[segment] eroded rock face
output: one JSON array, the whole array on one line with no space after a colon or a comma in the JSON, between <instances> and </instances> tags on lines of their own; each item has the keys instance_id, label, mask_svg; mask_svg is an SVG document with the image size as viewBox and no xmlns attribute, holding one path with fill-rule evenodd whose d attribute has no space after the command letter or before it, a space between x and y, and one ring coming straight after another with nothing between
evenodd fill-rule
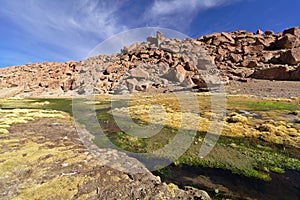
<instances>
[{"instance_id":1,"label":"eroded rock face","mask_svg":"<svg viewBox=\"0 0 300 200\"><path fill-rule=\"evenodd\" d=\"M72 61L64 63L52 62L48 62L32 64L27 64L24 66L17 66L6 68L0 69L0 87L5 88L10 88L17 87L20 89L19 93L29 93L33 96L38 95L56 95L58 96L63 95L67 92L74 89L76 87L75 83L76 75L79 71L81 67L81 62L75 62Z\"/></svg>"},{"instance_id":2,"label":"eroded rock face","mask_svg":"<svg viewBox=\"0 0 300 200\"><path fill-rule=\"evenodd\" d=\"M102 94L115 92L119 93L138 92L164 92L186 90L196 91L233 80L239 80L244 81L249 78L276 80L299 80L300 62L300 27L295 27L283 31L283 33L275 33L271 31L264 31L259 30L255 33L248 32L243 30L227 33L226 32L209 34L195 39L188 39L182 40L165 38L159 31L156 36L149 36L146 42L132 44L121 49L121 53L109 55L100 55L78 62L68 62L64 63L50 62L38 63L0 69L0 88L18 88L13 95L24 94L28 96L47 95L71 95L74 90L79 94L90 94L97 93Z\"/></svg>"},{"instance_id":3,"label":"eroded rock face","mask_svg":"<svg viewBox=\"0 0 300 200\"><path fill-rule=\"evenodd\" d=\"M299 80L296 76L296 72L299 66L300 27L295 27L286 30L282 33L275 34L271 31L267 31L263 32L259 29L256 34L241 30L225 34L223 33L220 34L216 33L204 36L197 39L205 48L214 59L215 63L221 71L223 75L227 76L231 79L238 80L243 80L248 77L261 79L278 80ZM253 71L251 72L246 68L249 68Z\"/></svg>"}]
</instances>

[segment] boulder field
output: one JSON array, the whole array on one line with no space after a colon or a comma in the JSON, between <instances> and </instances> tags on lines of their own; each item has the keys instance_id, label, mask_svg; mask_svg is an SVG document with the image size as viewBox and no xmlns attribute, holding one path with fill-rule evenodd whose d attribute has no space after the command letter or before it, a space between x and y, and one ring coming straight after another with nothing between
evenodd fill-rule
<instances>
[{"instance_id":1,"label":"boulder field","mask_svg":"<svg viewBox=\"0 0 300 200\"><path fill-rule=\"evenodd\" d=\"M9 67L0 69L0 88L3 97L12 96L70 96L75 92L79 94L97 94L116 93L120 94L136 92L167 92L188 90L193 91L206 91L218 89L220 85L227 84L231 81L237 81L246 82L251 79L259 79L285 81L300 81L300 27L293 27L278 33L259 30L255 33L242 30L231 32L214 33L194 39L190 38L182 40L175 38L166 38L159 32L154 36L149 36L145 42L133 44L122 48L119 53L108 55L101 55L89 58L78 62L72 61L60 63L56 62L46 62Z\"/></svg>"}]
</instances>

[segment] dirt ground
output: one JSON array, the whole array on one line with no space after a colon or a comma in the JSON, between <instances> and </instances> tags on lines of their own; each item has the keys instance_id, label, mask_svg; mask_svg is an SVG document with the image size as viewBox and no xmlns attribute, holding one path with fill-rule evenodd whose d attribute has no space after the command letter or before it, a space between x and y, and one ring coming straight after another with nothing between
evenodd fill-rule
<instances>
[{"instance_id":1,"label":"dirt ground","mask_svg":"<svg viewBox=\"0 0 300 200\"><path fill-rule=\"evenodd\" d=\"M254 95L260 97L267 97L282 98L299 97L300 95L300 82L298 81L273 81L267 80L251 79L247 79L247 82L239 81L231 81L226 87L226 92L229 94L241 94Z\"/></svg>"},{"instance_id":2,"label":"dirt ground","mask_svg":"<svg viewBox=\"0 0 300 200\"><path fill-rule=\"evenodd\" d=\"M82 143L70 118L64 119L54 119L42 118L23 124L17 124L13 125L8 129L10 134L0 134L0 199L208 199L207 195L204 191L191 189L185 191L180 189L173 184L162 183L159 178L148 172L141 174L132 174L126 173L116 170L104 165L91 154Z\"/></svg>"}]
</instances>

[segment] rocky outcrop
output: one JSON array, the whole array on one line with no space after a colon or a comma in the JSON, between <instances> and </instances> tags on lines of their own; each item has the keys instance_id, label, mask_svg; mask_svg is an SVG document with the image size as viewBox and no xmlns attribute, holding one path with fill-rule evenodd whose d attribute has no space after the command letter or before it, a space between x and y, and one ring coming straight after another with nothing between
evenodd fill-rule
<instances>
[{"instance_id":1,"label":"rocky outcrop","mask_svg":"<svg viewBox=\"0 0 300 200\"><path fill-rule=\"evenodd\" d=\"M136 43L130 46L127 46L122 49L120 54L117 54L110 58L109 62L103 62L104 56L93 57L83 61L82 67L77 79L76 85L80 85L77 90L79 94L106 93L122 93L120 94L135 92L162 92L188 90L199 90L217 86L222 82L218 75L214 70L216 68L211 57L207 55L206 51L203 48L196 40L190 39L182 40L165 38L159 31L155 37L148 37L146 42L140 44Z\"/></svg>"},{"instance_id":2,"label":"rocky outcrop","mask_svg":"<svg viewBox=\"0 0 300 200\"><path fill-rule=\"evenodd\" d=\"M271 31L258 31L254 33L241 30L229 33L225 32L209 34L195 39L187 39L183 40L166 38L158 32L156 36L149 36L146 42L133 44L122 48L120 53L116 54L95 56L79 62L68 62L64 63L50 62L38 63L0 69L0 88L14 88L17 93L29 96L46 95L70 95L74 91L79 94L106 93L151 92L163 92L187 90L196 91L206 91L230 80L237 80L245 82L249 78L275 80L288 80L299 81L300 73L300 27L294 27L275 34Z\"/></svg>"},{"instance_id":3,"label":"rocky outcrop","mask_svg":"<svg viewBox=\"0 0 300 200\"><path fill-rule=\"evenodd\" d=\"M300 27L296 27L285 30L282 34L281 32L276 34L270 31L263 32L259 30L255 33L248 32L242 30L229 33L215 33L201 37L197 39L205 48L214 59L216 64L223 74L234 80L242 80L249 77L253 78L275 80L299 80L299 74L298 74L300 52L299 48L300 44Z\"/></svg>"},{"instance_id":4,"label":"rocky outcrop","mask_svg":"<svg viewBox=\"0 0 300 200\"><path fill-rule=\"evenodd\" d=\"M31 96L38 95L63 95L67 92L76 88L75 82L76 76L80 68L81 62L75 62L72 61L64 63L52 62L48 62L32 64L27 64L24 66L17 66L6 68L0 68L0 88L19 88L19 93L26 95L27 94Z\"/></svg>"}]
</instances>

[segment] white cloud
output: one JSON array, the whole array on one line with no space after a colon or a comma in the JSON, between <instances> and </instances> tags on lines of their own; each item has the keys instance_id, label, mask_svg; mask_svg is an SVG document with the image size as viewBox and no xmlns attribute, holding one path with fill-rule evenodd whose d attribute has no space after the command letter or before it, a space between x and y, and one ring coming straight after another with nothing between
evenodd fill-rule
<instances>
[{"instance_id":1,"label":"white cloud","mask_svg":"<svg viewBox=\"0 0 300 200\"><path fill-rule=\"evenodd\" d=\"M87 52L98 42L126 29L128 28L118 22L117 13L118 9L122 6L123 2L115 0L109 1L80 0L66 1L52 0L54 1L41 0L17 1L19 0L4 0L0 9L0 13L11 20L23 33L28 39L33 38L32 42L46 44L69 51L76 57L84 57ZM39 44L31 43L32 47Z\"/></svg>"},{"instance_id":2,"label":"white cloud","mask_svg":"<svg viewBox=\"0 0 300 200\"><path fill-rule=\"evenodd\" d=\"M154 0L151 5L142 2L135 2L127 0L71 0L67 1L55 0L1 0L0 13L0 17L4 17L5 22L12 21L12 25L8 31L3 26L2 35L7 36L11 31L15 34L6 41L7 46L14 46L16 52L24 52L37 60L49 59L52 60L83 59L88 53L93 48L100 42L110 37L115 34L126 30L130 27L153 26L169 28L174 28L182 32L186 32L186 30L198 12L214 7L234 2L239 0ZM140 3L140 6L134 7L135 3ZM142 11L146 10L144 15Z\"/></svg>"},{"instance_id":3,"label":"white cloud","mask_svg":"<svg viewBox=\"0 0 300 200\"><path fill-rule=\"evenodd\" d=\"M174 25L174 28L178 28L183 29L188 27L193 19L196 15L196 14L200 12L211 8L238 1L239 0L155 0L151 7L145 15L145 19L153 22L151 23L157 23L161 26L167 26Z\"/></svg>"}]
</instances>

